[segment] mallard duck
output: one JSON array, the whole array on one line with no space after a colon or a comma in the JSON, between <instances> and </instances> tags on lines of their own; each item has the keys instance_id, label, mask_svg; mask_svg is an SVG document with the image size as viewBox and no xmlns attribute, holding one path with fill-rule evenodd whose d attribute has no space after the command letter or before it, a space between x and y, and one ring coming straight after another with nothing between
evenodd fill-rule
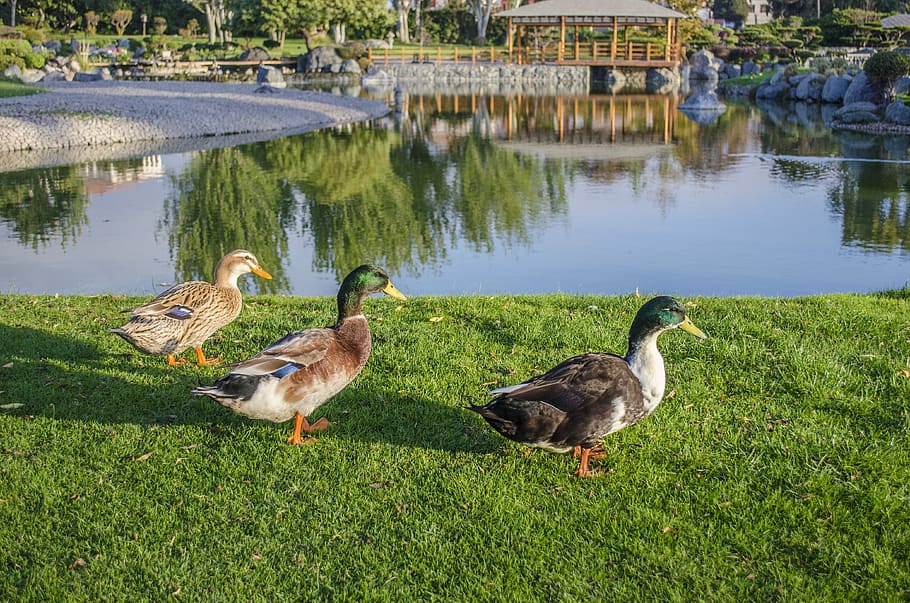
<instances>
[{"instance_id":1,"label":"mallard duck","mask_svg":"<svg viewBox=\"0 0 910 603\"><path fill-rule=\"evenodd\" d=\"M108 330L123 338L142 352L153 355L166 355L168 364L172 366L184 363L184 359L176 360L175 356L189 348L194 348L199 366L220 363L218 358L206 358L201 346L213 333L231 322L239 315L242 305L242 295L237 286L238 277L251 272L265 279L272 279L271 275L262 268L254 255L247 250L235 250L222 257L216 266L214 282L190 281L176 285L163 292L147 304L123 311L132 313L130 319L123 326Z\"/></svg>"},{"instance_id":2,"label":"mallard duck","mask_svg":"<svg viewBox=\"0 0 910 603\"><path fill-rule=\"evenodd\" d=\"M296 419L294 430L287 442L297 445L302 444L301 432L311 433L323 430L330 425L324 416L311 425L306 417L349 384L365 366L371 351L371 335L367 321L362 311L363 300L370 294L381 292L399 300L407 299L392 283L384 269L369 265L362 265L350 273L344 280L337 295L338 317L334 326L292 332L249 359L232 364L232 370L212 385L194 388L192 394L208 396L233 411L251 418L268 420L276 423Z\"/></svg>"},{"instance_id":3,"label":"mallard duck","mask_svg":"<svg viewBox=\"0 0 910 603\"><path fill-rule=\"evenodd\" d=\"M574 452L581 460L576 474L584 478L592 474L587 464L593 453L596 457L603 437L635 423L653 412L663 398L666 379L663 359L657 347L658 336L665 330L679 328L699 338L707 337L688 317L684 305L672 297L661 296L650 300L640 308L629 331L628 350L625 357L607 353L589 353L570 358L542 375L536 376L520 384L496 389L489 393L496 397L486 405L467 407L482 416L497 432L514 441L560 453Z\"/></svg>"}]
</instances>

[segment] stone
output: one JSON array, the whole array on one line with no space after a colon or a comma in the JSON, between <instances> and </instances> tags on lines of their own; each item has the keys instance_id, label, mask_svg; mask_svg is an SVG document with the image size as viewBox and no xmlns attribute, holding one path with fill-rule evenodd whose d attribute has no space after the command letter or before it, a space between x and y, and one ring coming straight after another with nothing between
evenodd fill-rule
<instances>
[{"instance_id":1,"label":"stone","mask_svg":"<svg viewBox=\"0 0 910 603\"><path fill-rule=\"evenodd\" d=\"M97 70L92 72L76 72L73 76L73 81L82 82L89 82L107 80L111 79L110 73L105 70Z\"/></svg>"},{"instance_id":2,"label":"stone","mask_svg":"<svg viewBox=\"0 0 910 603\"><path fill-rule=\"evenodd\" d=\"M343 61L334 47L328 46L321 46L313 49L309 52L298 59L298 71L307 72L317 72L332 71L328 67L336 64L340 70L340 65Z\"/></svg>"},{"instance_id":3,"label":"stone","mask_svg":"<svg viewBox=\"0 0 910 603\"><path fill-rule=\"evenodd\" d=\"M761 73L761 67L757 64L751 61L745 61L742 66L742 71L741 75L746 76L757 74Z\"/></svg>"},{"instance_id":4,"label":"stone","mask_svg":"<svg viewBox=\"0 0 910 603\"><path fill-rule=\"evenodd\" d=\"M355 59L349 59L344 61L341 65L341 72L344 73L361 74L362 70L359 64Z\"/></svg>"},{"instance_id":5,"label":"stone","mask_svg":"<svg viewBox=\"0 0 910 603\"><path fill-rule=\"evenodd\" d=\"M858 72L850 84L844 95L843 102L844 105L849 105L861 102L870 102L876 104L882 104L884 97L884 93L880 84L870 78L863 72Z\"/></svg>"},{"instance_id":6,"label":"stone","mask_svg":"<svg viewBox=\"0 0 910 603\"><path fill-rule=\"evenodd\" d=\"M389 43L383 40L373 39L368 39L364 41L364 46L369 49L389 49L390 47Z\"/></svg>"},{"instance_id":7,"label":"stone","mask_svg":"<svg viewBox=\"0 0 910 603\"><path fill-rule=\"evenodd\" d=\"M742 67L739 65L729 63L724 66L724 72L728 78L740 77L743 73Z\"/></svg>"},{"instance_id":8,"label":"stone","mask_svg":"<svg viewBox=\"0 0 910 603\"><path fill-rule=\"evenodd\" d=\"M789 98L791 87L784 81L779 81L775 83L766 83L759 86L756 91L755 95L757 99L772 100L781 100Z\"/></svg>"},{"instance_id":9,"label":"stone","mask_svg":"<svg viewBox=\"0 0 910 603\"><path fill-rule=\"evenodd\" d=\"M647 70L646 79L646 92L653 94L662 94L669 93L677 89L680 83L680 78L677 72L668 68L656 68Z\"/></svg>"},{"instance_id":10,"label":"stone","mask_svg":"<svg viewBox=\"0 0 910 603\"><path fill-rule=\"evenodd\" d=\"M800 81L796 88L795 93L796 99L813 102L818 102L821 98L822 91L825 84L825 77L818 73L810 73Z\"/></svg>"},{"instance_id":11,"label":"stone","mask_svg":"<svg viewBox=\"0 0 910 603\"><path fill-rule=\"evenodd\" d=\"M715 89L700 89L695 91L679 105L679 109L694 112L718 112L723 113L728 107L718 98Z\"/></svg>"},{"instance_id":12,"label":"stone","mask_svg":"<svg viewBox=\"0 0 910 603\"><path fill-rule=\"evenodd\" d=\"M854 124L875 123L879 121L879 116L877 112L879 108L877 104L863 101L844 105L833 114L833 121L848 124Z\"/></svg>"},{"instance_id":13,"label":"stone","mask_svg":"<svg viewBox=\"0 0 910 603\"><path fill-rule=\"evenodd\" d=\"M260 62L271 60L269 53L265 49L258 47L253 47L241 53L239 57L239 61Z\"/></svg>"},{"instance_id":14,"label":"stone","mask_svg":"<svg viewBox=\"0 0 910 603\"><path fill-rule=\"evenodd\" d=\"M62 71L49 71L38 81L45 82L55 82L66 81L66 77Z\"/></svg>"},{"instance_id":15,"label":"stone","mask_svg":"<svg viewBox=\"0 0 910 603\"><path fill-rule=\"evenodd\" d=\"M2 77L12 79L22 80L23 73L21 68L17 65L13 64L4 69L2 73Z\"/></svg>"},{"instance_id":16,"label":"stone","mask_svg":"<svg viewBox=\"0 0 910 603\"><path fill-rule=\"evenodd\" d=\"M261 86L263 85L278 88L287 88L287 83L279 68L271 66L259 65L256 76L256 83Z\"/></svg>"},{"instance_id":17,"label":"stone","mask_svg":"<svg viewBox=\"0 0 910 603\"><path fill-rule=\"evenodd\" d=\"M896 100L888 105L884 113L884 121L894 124L906 126L910 126L910 108L903 102L899 100Z\"/></svg>"},{"instance_id":18,"label":"stone","mask_svg":"<svg viewBox=\"0 0 910 603\"><path fill-rule=\"evenodd\" d=\"M832 75L827 78L823 87L821 94L821 100L826 103L842 103L846 92L852 79L848 76L842 75Z\"/></svg>"},{"instance_id":19,"label":"stone","mask_svg":"<svg viewBox=\"0 0 910 603\"><path fill-rule=\"evenodd\" d=\"M910 76L901 76L895 84L894 93L897 94L910 94Z\"/></svg>"},{"instance_id":20,"label":"stone","mask_svg":"<svg viewBox=\"0 0 910 603\"><path fill-rule=\"evenodd\" d=\"M57 40L48 40L43 43L44 47L54 55L58 55L62 49L62 43Z\"/></svg>"}]
</instances>

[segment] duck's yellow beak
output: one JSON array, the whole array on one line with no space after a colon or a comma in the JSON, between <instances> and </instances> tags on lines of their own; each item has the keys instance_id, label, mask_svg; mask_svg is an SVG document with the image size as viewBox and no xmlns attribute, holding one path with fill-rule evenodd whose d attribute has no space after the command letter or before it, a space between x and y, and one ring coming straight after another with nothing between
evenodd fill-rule
<instances>
[{"instance_id":1,"label":"duck's yellow beak","mask_svg":"<svg viewBox=\"0 0 910 603\"><path fill-rule=\"evenodd\" d=\"M385 288L382 289L382 292L386 294L395 299L402 301L406 301L407 297L403 294L389 281Z\"/></svg>"},{"instance_id":2,"label":"duck's yellow beak","mask_svg":"<svg viewBox=\"0 0 910 603\"><path fill-rule=\"evenodd\" d=\"M254 274L268 280L272 279L271 275L260 267L255 267L251 269Z\"/></svg>"},{"instance_id":3,"label":"duck's yellow beak","mask_svg":"<svg viewBox=\"0 0 910 603\"><path fill-rule=\"evenodd\" d=\"M706 339L707 335L692 322L690 318L686 317L681 324L677 327L697 337L702 339Z\"/></svg>"}]
</instances>

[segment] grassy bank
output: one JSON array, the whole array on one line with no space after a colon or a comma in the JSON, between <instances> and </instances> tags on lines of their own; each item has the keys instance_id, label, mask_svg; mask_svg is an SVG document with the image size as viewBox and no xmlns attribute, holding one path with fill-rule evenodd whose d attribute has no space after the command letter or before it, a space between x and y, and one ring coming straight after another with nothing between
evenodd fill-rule
<instances>
[{"instance_id":1,"label":"grassy bank","mask_svg":"<svg viewBox=\"0 0 910 603\"><path fill-rule=\"evenodd\" d=\"M166 367L162 359L141 356L104 329L120 323L119 310L137 301L123 297L0 297L0 600L347 600L604 601L617 600L906 600L910 595L910 292L786 299L687 299L692 319L711 337L704 342L675 331L661 337L671 395L652 417L607 439L599 478L577 479L572 458L523 448L498 436L462 405L480 401L495 384L516 382L573 354L591 350L624 351L626 332L641 298L561 296L415 298L404 304L377 297L366 302L374 335L374 354L356 382L316 413L334 422L317 443L297 448L284 443L291 426L245 420L188 390L221 374L219 368ZM207 343L207 353L231 360L247 356L290 330L333 322L333 299L250 298L240 318Z\"/></svg>"},{"instance_id":2,"label":"grassy bank","mask_svg":"<svg viewBox=\"0 0 910 603\"><path fill-rule=\"evenodd\" d=\"M41 92L42 90L33 86L23 84L17 80L13 80L0 77L0 98L8 97L23 96L34 94Z\"/></svg>"}]
</instances>

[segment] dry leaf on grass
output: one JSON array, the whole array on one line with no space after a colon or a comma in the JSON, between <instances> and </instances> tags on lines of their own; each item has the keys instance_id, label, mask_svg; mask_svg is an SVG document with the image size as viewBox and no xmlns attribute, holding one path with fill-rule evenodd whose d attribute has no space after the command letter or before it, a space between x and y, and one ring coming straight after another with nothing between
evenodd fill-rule
<instances>
[{"instance_id":1,"label":"dry leaf on grass","mask_svg":"<svg viewBox=\"0 0 910 603\"><path fill-rule=\"evenodd\" d=\"M134 459L134 461L140 462L148 460L152 455L154 451L150 451Z\"/></svg>"}]
</instances>

